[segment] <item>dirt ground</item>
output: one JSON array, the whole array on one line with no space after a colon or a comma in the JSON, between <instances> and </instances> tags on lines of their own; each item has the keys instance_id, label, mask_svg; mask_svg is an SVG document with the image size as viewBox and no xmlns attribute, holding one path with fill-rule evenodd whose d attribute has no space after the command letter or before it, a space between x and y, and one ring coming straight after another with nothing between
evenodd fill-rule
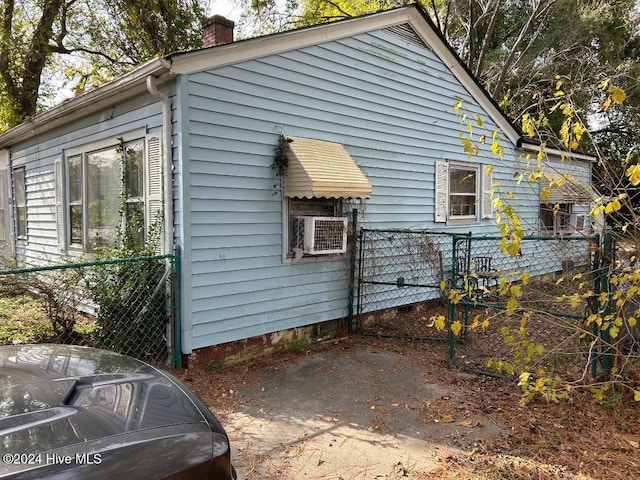
<instances>
[{"instance_id":1,"label":"dirt ground","mask_svg":"<svg viewBox=\"0 0 640 480\"><path fill-rule=\"evenodd\" d=\"M568 402L552 403L536 401L520 407L520 393L514 381L469 373L463 368L465 355L461 351L458 366L450 367L445 344L436 342L351 336L307 347L301 351L275 354L247 362L208 370L200 366L175 373L208 404L225 425L232 443L234 463L242 479L451 479L640 479L640 407L632 403L596 405L587 392L576 392Z\"/></svg>"}]
</instances>

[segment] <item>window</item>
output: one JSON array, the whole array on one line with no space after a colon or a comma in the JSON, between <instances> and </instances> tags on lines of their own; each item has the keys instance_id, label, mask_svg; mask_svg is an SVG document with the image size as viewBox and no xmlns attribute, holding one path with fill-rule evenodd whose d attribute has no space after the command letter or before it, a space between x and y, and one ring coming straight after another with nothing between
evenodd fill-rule
<instances>
[{"instance_id":1,"label":"window","mask_svg":"<svg viewBox=\"0 0 640 480\"><path fill-rule=\"evenodd\" d=\"M554 204L548 203L544 203L540 205L540 226L541 234L548 235L572 234L585 229L586 225L586 214L574 213L574 205L569 203L558 203Z\"/></svg>"},{"instance_id":2,"label":"window","mask_svg":"<svg viewBox=\"0 0 640 480\"><path fill-rule=\"evenodd\" d=\"M490 172L486 174L481 165L450 162L436 162L435 189L435 222L473 223L479 220L482 211L482 218L491 218L491 193L492 177Z\"/></svg>"},{"instance_id":3,"label":"window","mask_svg":"<svg viewBox=\"0 0 640 480\"><path fill-rule=\"evenodd\" d=\"M23 240L27 238L27 221L26 198L26 184L25 167L14 168L13 172L15 199L15 208L16 228L17 238Z\"/></svg>"},{"instance_id":4,"label":"window","mask_svg":"<svg viewBox=\"0 0 640 480\"><path fill-rule=\"evenodd\" d=\"M114 242L118 227L125 228L136 236L140 242L144 241L148 220L150 202L157 208L157 194L151 194L160 190L159 175L150 176L145 165L145 138L135 138L126 141L120 138L95 146L100 148L75 149L66 157L66 221L58 228L66 229L68 240L71 245L91 250L102 244L108 244ZM153 158L147 153L147 161L154 161L153 172L159 172L160 150L154 146L159 140L157 136L147 138L149 149L154 152ZM149 178L145 183L145 173Z\"/></svg>"},{"instance_id":5,"label":"window","mask_svg":"<svg viewBox=\"0 0 640 480\"><path fill-rule=\"evenodd\" d=\"M470 219L476 219L477 195L477 169L452 166L449 169L449 177L448 181L449 185L449 200L448 217L451 219L459 218Z\"/></svg>"}]
</instances>

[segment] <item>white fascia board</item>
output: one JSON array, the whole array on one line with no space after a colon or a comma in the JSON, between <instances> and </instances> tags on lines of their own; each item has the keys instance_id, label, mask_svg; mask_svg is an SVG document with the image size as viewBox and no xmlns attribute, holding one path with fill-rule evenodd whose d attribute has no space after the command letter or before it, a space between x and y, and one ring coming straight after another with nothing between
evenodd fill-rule
<instances>
[{"instance_id":1,"label":"white fascia board","mask_svg":"<svg viewBox=\"0 0 640 480\"><path fill-rule=\"evenodd\" d=\"M520 134L465 67L462 62L438 34L415 5L342 21L245 40L191 52L186 52L170 55L171 73L180 74L187 74L262 57L351 36L370 31L408 23L463 85L515 146L519 142Z\"/></svg>"},{"instance_id":2,"label":"white fascia board","mask_svg":"<svg viewBox=\"0 0 640 480\"><path fill-rule=\"evenodd\" d=\"M182 52L170 55L171 63L171 72L178 74L189 74L221 66L254 59L270 55L314 45L355 35L380 28L385 28L395 24L401 24L409 22L413 8L409 7L347 20L263 36L202 49L190 52Z\"/></svg>"},{"instance_id":3,"label":"white fascia board","mask_svg":"<svg viewBox=\"0 0 640 480\"><path fill-rule=\"evenodd\" d=\"M146 91L146 79L148 75L160 76L169 72L165 60L161 58L156 58L144 64L128 73L85 94L69 99L58 105L7 131L0 135L0 148L8 146L70 122L140 93Z\"/></svg>"},{"instance_id":4,"label":"white fascia board","mask_svg":"<svg viewBox=\"0 0 640 480\"><path fill-rule=\"evenodd\" d=\"M595 163L597 159L594 155L579 152L564 150L557 148L546 146L543 151L548 155L555 155L559 157L564 157L564 159L585 161ZM537 153L540 151L540 144L533 141L528 143L526 138L521 138L521 149L528 152Z\"/></svg>"}]
</instances>

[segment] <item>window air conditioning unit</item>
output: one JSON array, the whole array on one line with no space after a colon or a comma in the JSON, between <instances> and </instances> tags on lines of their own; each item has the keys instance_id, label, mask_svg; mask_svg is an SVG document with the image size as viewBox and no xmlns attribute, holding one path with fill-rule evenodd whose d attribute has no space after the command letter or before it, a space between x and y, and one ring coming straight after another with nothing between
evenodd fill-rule
<instances>
[{"instance_id":1,"label":"window air conditioning unit","mask_svg":"<svg viewBox=\"0 0 640 480\"><path fill-rule=\"evenodd\" d=\"M577 231L581 231L584 230L586 222L586 215L584 214L571 214L570 219L570 224L573 230Z\"/></svg>"},{"instance_id":2,"label":"window air conditioning unit","mask_svg":"<svg viewBox=\"0 0 640 480\"><path fill-rule=\"evenodd\" d=\"M305 254L317 255L342 253L346 253L347 235L347 217L300 216L293 217L293 229L292 248L301 250Z\"/></svg>"}]
</instances>

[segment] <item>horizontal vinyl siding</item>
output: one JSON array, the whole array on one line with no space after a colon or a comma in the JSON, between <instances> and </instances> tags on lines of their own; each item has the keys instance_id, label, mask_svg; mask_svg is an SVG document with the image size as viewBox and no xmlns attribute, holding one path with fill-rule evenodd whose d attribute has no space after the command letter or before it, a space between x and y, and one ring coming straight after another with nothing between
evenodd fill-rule
<instances>
[{"instance_id":1,"label":"horizontal vinyl siding","mask_svg":"<svg viewBox=\"0 0 640 480\"><path fill-rule=\"evenodd\" d=\"M150 96L145 96L81 118L70 124L11 147L11 158L12 166L25 166L27 190L27 241L18 241L16 250L19 261L29 264L56 264L66 260L67 251L60 251L56 221L54 165L55 160L63 158L65 149L76 147L144 128L151 131L161 126L161 104Z\"/></svg>"},{"instance_id":2,"label":"horizontal vinyl siding","mask_svg":"<svg viewBox=\"0 0 640 480\"><path fill-rule=\"evenodd\" d=\"M316 262L287 264L282 261L282 207L279 183L271 168L279 134L313 138L343 144L373 185L373 192L360 211L359 224L369 228L413 228L452 229L443 224L434 224L434 161L451 160L485 164L497 163L486 144L479 156L468 159L458 134L466 131L453 107L462 98L469 122L478 114L486 123L481 127L474 124L474 139L483 134L489 139L496 127L432 52L379 31L188 75L188 106L184 135L188 136L190 172L183 182L191 218L186 233L191 255L183 290L185 351L345 316L348 308L348 257L319 258ZM502 181L506 190L515 189L513 162L518 154L501 134L501 144L506 150L505 161L494 169L494 181ZM455 230L465 232L496 233L494 221L485 220L480 224L458 226Z\"/></svg>"}]
</instances>

